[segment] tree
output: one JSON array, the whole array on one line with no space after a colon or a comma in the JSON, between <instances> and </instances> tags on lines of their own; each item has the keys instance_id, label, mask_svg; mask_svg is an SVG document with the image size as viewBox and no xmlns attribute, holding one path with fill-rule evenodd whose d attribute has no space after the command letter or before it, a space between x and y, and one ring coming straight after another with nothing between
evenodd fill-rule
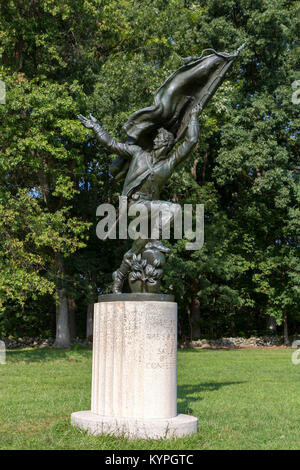
<instances>
[{"instance_id":1,"label":"tree","mask_svg":"<svg viewBox=\"0 0 300 470\"><path fill-rule=\"evenodd\" d=\"M174 69L181 65L184 57L199 54L206 47L233 52L246 40L247 45L222 86L201 116L201 134L198 146L184 166L172 179L162 196L180 203L205 203L205 245L200 251L186 252L183 241L171 242L173 251L166 266L165 289L172 289L180 306L181 333L187 336L237 334L265 329L266 319L270 314L279 325L284 320L299 325L299 161L297 151L299 144L299 122L297 105L291 102L291 85L297 77L296 39L299 28L299 2L279 0L205 0L201 2L190 0L148 0L141 2L101 0L19 1L0 4L0 52L2 56L0 76L7 84L7 104L0 107L0 208L5 239L0 242L2 268L0 276L0 291L4 310L11 311L10 302L20 302L27 307L35 296L56 295L60 305L67 305L65 298L72 298L85 314L88 303L100 293L108 291L112 273L126 248L123 241L101 242L95 236L95 208L103 202L117 203L121 185L110 178L108 166L113 159L76 120L76 114L92 112L113 136L126 139L120 129L133 111L152 104L154 92ZM62 318L65 338L70 335L66 308L58 309L58 327ZM69 345L68 339L56 344Z\"/></svg>"}]
</instances>

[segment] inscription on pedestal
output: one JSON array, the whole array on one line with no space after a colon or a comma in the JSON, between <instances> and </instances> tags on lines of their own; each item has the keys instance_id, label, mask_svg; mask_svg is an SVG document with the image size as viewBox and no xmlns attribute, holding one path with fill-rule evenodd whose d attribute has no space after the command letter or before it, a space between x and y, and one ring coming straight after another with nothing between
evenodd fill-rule
<instances>
[{"instance_id":1,"label":"inscription on pedestal","mask_svg":"<svg viewBox=\"0 0 300 470\"><path fill-rule=\"evenodd\" d=\"M93 378L92 393L92 411L100 415L111 416L146 417L158 418L171 417L176 416L176 378L177 356L177 305L172 302L154 302L123 301L125 302L105 302L96 304L94 326Z\"/></svg>"}]
</instances>

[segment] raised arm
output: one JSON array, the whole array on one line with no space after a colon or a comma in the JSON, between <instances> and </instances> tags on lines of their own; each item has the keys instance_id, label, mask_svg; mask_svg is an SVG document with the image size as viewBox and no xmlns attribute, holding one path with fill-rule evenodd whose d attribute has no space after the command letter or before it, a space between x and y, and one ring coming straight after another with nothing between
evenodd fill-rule
<instances>
[{"instance_id":1,"label":"raised arm","mask_svg":"<svg viewBox=\"0 0 300 470\"><path fill-rule=\"evenodd\" d=\"M98 141L112 153L115 153L122 157L127 158L127 159L132 157L130 146L126 144L120 143L113 139L97 121L97 119L90 114L90 119L87 118L80 114L77 116L83 125L87 128L93 129Z\"/></svg>"},{"instance_id":2,"label":"raised arm","mask_svg":"<svg viewBox=\"0 0 300 470\"><path fill-rule=\"evenodd\" d=\"M172 162L175 167L184 161L188 156L196 144L198 140L199 134L199 129L198 114L201 109L201 105L197 105L191 112L190 120L188 126L185 140L178 148L171 157Z\"/></svg>"}]
</instances>

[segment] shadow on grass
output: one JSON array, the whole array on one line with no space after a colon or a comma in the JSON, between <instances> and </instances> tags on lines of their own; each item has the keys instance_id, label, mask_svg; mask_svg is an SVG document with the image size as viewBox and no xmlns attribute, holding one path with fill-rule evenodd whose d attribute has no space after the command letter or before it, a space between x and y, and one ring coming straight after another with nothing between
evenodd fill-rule
<instances>
[{"instance_id":1,"label":"shadow on grass","mask_svg":"<svg viewBox=\"0 0 300 470\"><path fill-rule=\"evenodd\" d=\"M6 352L8 364L10 362L16 363L25 361L26 362L38 362L53 361L65 359L69 359L72 354L76 353L76 355L82 355L87 358L91 353L91 349L83 347L74 349L54 349L50 347L40 349L33 349L11 350L7 350Z\"/></svg>"},{"instance_id":2,"label":"shadow on grass","mask_svg":"<svg viewBox=\"0 0 300 470\"><path fill-rule=\"evenodd\" d=\"M189 348L179 349L181 355L182 354L203 354L212 352L221 353L223 352L226 353L234 351L245 351L248 349L236 347L200 347L191 347Z\"/></svg>"},{"instance_id":3,"label":"shadow on grass","mask_svg":"<svg viewBox=\"0 0 300 470\"><path fill-rule=\"evenodd\" d=\"M194 385L179 385L177 390L179 402L178 405L178 413L191 414L193 411L191 407L191 403L196 402L203 400L203 397L200 396L201 392L216 391L223 387L227 386L238 385L246 382L244 381L238 381L234 382L212 382L202 383Z\"/></svg>"}]
</instances>

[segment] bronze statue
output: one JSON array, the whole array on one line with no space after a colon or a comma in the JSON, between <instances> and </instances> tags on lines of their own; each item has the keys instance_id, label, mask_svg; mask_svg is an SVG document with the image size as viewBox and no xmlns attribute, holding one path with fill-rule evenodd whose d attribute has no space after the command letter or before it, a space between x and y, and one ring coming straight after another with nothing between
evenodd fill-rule
<instances>
[{"instance_id":1,"label":"bronze statue","mask_svg":"<svg viewBox=\"0 0 300 470\"><path fill-rule=\"evenodd\" d=\"M110 167L111 174L117 179L126 176L121 197L127 198L129 208L132 203L142 202L149 212L156 205L168 204L169 211L163 213L161 220L159 216L154 222L158 231L162 231L163 226L173 221L175 211L173 203L160 200L160 191L177 166L186 159L197 142L199 133L198 115L224 79L226 73L244 45L234 55L214 52L207 56L194 57L185 58L185 64L174 72L165 82L156 93L154 106L142 109L134 113L123 127L129 138L126 143L116 142L104 129L91 114L89 119L81 115L77 116L84 126L93 130L99 142L109 150L119 156ZM124 280L129 273L129 285L133 291L146 292L159 292L162 267L165 261L164 253L169 251L160 240L151 240L140 238L135 240L131 248L124 256L120 267L113 274L113 292L118 294L122 292ZM183 142L172 152L174 145L184 138Z\"/></svg>"},{"instance_id":2,"label":"bronze statue","mask_svg":"<svg viewBox=\"0 0 300 470\"><path fill-rule=\"evenodd\" d=\"M192 111L185 141L182 143L174 153L170 152L174 145L174 136L163 128L159 129L153 143L153 150L150 152L145 151L140 147L136 145L127 143L123 144L117 142L98 124L96 119L91 115L89 120L82 116L78 117L86 127L94 130L98 140L113 153L116 153L130 161L129 166L123 188L122 196L128 197L128 207L133 203L142 202L151 212L151 205L158 204L160 207L164 201L160 201L160 190L164 185L176 167L188 156L198 139L199 127L197 115L200 107L198 104ZM125 254L121 265L119 269L113 273L114 284L113 293L121 293L124 280L131 269L130 261L134 255L140 254L150 240L140 239L134 241L132 248ZM166 223L171 223L174 215L174 211L172 207L173 203L168 202L170 209L169 213L164 212L159 229ZM166 252L166 247L158 240L152 240L152 248L155 248L162 252ZM159 218L156 223L159 224Z\"/></svg>"}]
</instances>

